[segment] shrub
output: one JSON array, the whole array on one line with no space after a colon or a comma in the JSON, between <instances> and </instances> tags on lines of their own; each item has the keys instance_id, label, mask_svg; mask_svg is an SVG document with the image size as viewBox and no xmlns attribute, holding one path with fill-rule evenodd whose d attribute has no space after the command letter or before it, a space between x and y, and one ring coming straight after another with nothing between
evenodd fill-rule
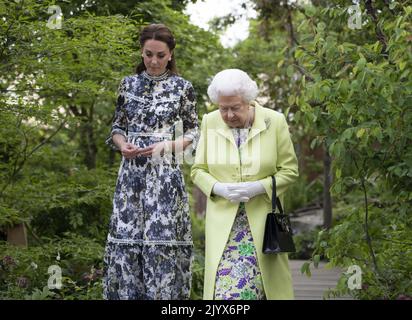
<instances>
[{"instance_id":1,"label":"shrub","mask_svg":"<svg viewBox=\"0 0 412 320\"><path fill-rule=\"evenodd\" d=\"M104 247L94 240L73 234L65 234L65 238L59 239L50 239L40 246L34 246L26 248L12 246L4 242L0 242L0 283L0 299L65 299L69 300L80 299L102 299L102 262ZM61 289L49 289L48 282L52 273L48 271L50 266L57 266L61 268L62 284Z\"/></svg>"}]
</instances>

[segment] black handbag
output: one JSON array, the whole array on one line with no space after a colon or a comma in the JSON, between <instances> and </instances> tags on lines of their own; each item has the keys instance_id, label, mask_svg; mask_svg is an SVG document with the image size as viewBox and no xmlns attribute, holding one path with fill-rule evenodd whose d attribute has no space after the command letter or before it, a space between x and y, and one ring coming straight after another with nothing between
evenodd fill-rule
<instances>
[{"instance_id":1,"label":"black handbag","mask_svg":"<svg viewBox=\"0 0 412 320\"><path fill-rule=\"evenodd\" d=\"M283 209L280 201L276 193L276 183L275 178L276 177L272 176L272 210L269 214L268 212L266 220L263 243L263 248L262 250L264 254L272 254L288 252L295 252L296 250L293 239L293 233L290 222L289 216L283 212ZM279 213L276 213L276 207L279 209Z\"/></svg>"}]
</instances>

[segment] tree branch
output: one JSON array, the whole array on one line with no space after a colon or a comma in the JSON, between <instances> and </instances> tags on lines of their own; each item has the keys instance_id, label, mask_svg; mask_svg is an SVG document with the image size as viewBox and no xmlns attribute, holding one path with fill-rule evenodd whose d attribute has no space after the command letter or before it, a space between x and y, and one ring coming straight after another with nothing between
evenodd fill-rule
<instances>
[{"instance_id":1,"label":"tree branch","mask_svg":"<svg viewBox=\"0 0 412 320\"><path fill-rule=\"evenodd\" d=\"M387 47L387 42L385 34L383 32L378 24L378 19L375 8L373 7L372 0L365 0L365 6L367 10L367 12L371 17L375 25L375 32L377 36L378 41L382 44L382 49L381 54L382 54L387 58L388 58Z\"/></svg>"},{"instance_id":2,"label":"tree branch","mask_svg":"<svg viewBox=\"0 0 412 320\"><path fill-rule=\"evenodd\" d=\"M295 35L292 17L291 7L287 4L285 6L287 10L287 14L286 21L287 23L285 29L287 29L289 36L289 46L291 50L295 45L300 46L299 42L296 37ZM292 58L294 62L293 64L300 73L305 76L308 80L309 81L313 82L314 78L301 66L295 57L292 53Z\"/></svg>"},{"instance_id":3,"label":"tree branch","mask_svg":"<svg viewBox=\"0 0 412 320\"><path fill-rule=\"evenodd\" d=\"M30 156L40 148L47 143L62 129L66 122L66 118L59 126L49 137L45 139L41 142L29 152L28 153L24 152L23 151L24 155L23 158L19 163L17 158L14 164L13 172L10 175L5 184L2 188L0 192L0 198L2 197L5 191L11 183L12 182L14 177L21 171L24 166L25 163ZM27 142L26 145L25 149L27 149Z\"/></svg>"},{"instance_id":4,"label":"tree branch","mask_svg":"<svg viewBox=\"0 0 412 320\"><path fill-rule=\"evenodd\" d=\"M360 174L361 185L364 196L365 215L364 220L364 229L366 237L366 241L368 246L370 256L371 256L374 269L375 273L379 276L379 269L377 263L376 258L373 247L371 238L369 232L369 219L368 200L367 191L365 183L365 179L363 176L362 172L360 172L360 169L357 163L356 159L354 159L354 162L357 169Z\"/></svg>"}]
</instances>

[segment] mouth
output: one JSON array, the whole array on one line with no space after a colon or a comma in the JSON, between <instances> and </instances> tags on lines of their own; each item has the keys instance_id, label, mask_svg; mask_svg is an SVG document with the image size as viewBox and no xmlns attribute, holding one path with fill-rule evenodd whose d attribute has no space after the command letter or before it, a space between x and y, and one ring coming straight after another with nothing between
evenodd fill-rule
<instances>
[{"instance_id":1,"label":"mouth","mask_svg":"<svg viewBox=\"0 0 412 320\"><path fill-rule=\"evenodd\" d=\"M236 121L227 121L227 124L231 127L237 127L238 126L238 122Z\"/></svg>"}]
</instances>

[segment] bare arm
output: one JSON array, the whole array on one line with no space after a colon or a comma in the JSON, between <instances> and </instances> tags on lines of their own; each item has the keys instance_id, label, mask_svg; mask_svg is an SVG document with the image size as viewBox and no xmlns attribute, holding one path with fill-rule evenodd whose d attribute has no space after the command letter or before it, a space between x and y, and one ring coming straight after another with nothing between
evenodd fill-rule
<instances>
[{"instance_id":1,"label":"bare arm","mask_svg":"<svg viewBox=\"0 0 412 320\"><path fill-rule=\"evenodd\" d=\"M177 153L181 152L187 148L192 142L192 140L187 139L182 136L172 141L164 141L156 143L145 148L139 149L138 155L142 156L146 156L161 155L165 153L173 152Z\"/></svg>"},{"instance_id":2,"label":"bare arm","mask_svg":"<svg viewBox=\"0 0 412 320\"><path fill-rule=\"evenodd\" d=\"M126 143L126 138L121 134L114 134L112 138L114 143L119 150L121 150L123 145Z\"/></svg>"}]
</instances>

